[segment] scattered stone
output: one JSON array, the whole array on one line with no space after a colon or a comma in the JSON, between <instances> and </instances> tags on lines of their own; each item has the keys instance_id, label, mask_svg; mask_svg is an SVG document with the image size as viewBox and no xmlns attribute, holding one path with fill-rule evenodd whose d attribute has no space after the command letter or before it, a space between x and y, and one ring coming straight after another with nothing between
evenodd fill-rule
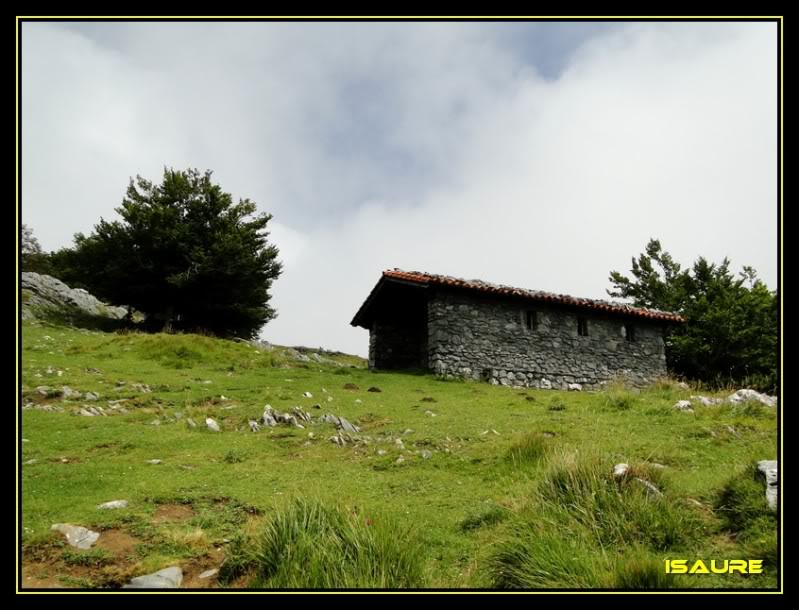
<instances>
[{"instance_id":1,"label":"scattered stone","mask_svg":"<svg viewBox=\"0 0 799 610\"><path fill-rule=\"evenodd\" d=\"M426 412L425 410L425 415L432 417L436 417L436 414L433 412L429 410L427 410Z\"/></svg>"},{"instance_id":2,"label":"scattered stone","mask_svg":"<svg viewBox=\"0 0 799 610\"><path fill-rule=\"evenodd\" d=\"M203 572L198 576L198 579L208 579L216 575L219 571L219 570L215 568L216 569L210 569Z\"/></svg>"},{"instance_id":3,"label":"scattered stone","mask_svg":"<svg viewBox=\"0 0 799 610\"><path fill-rule=\"evenodd\" d=\"M32 465L36 463L37 463L38 460L34 458L30 459L23 463L26 465Z\"/></svg>"},{"instance_id":4,"label":"scattered stone","mask_svg":"<svg viewBox=\"0 0 799 610\"><path fill-rule=\"evenodd\" d=\"M38 394L42 396L47 397L54 390L49 386L37 386L34 391Z\"/></svg>"},{"instance_id":5,"label":"scattered stone","mask_svg":"<svg viewBox=\"0 0 799 610\"><path fill-rule=\"evenodd\" d=\"M385 456L387 453L387 451L383 449L379 449L378 451L377 449L377 455L380 456Z\"/></svg>"},{"instance_id":6,"label":"scattered stone","mask_svg":"<svg viewBox=\"0 0 799 610\"><path fill-rule=\"evenodd\" d=\"M275 413L271 406L267 404L264 411L262 418L263 424L269 427L273 427L277 425L277 421L275 418Z\"/></svg>"},{"instance_id":7,"label":"scattered stone","mask_svg":"<svg viewBox=\"0 0 799 610\"><path fill-rule=\"evenodd\" d=\"M98 394L93 392L89 392L84 395L84 400L91 401L96 401L100 398Z\"/></svg>"},{"instance_id":8,"label":"scattered stone","mask_svg":"<svg viewBox=\"0 0 799 610\"><path fill-rule=\"evenodd\" d=\"M315 436L313 432L309 432L308 435L308 437L309 439L313 439Z\"/></svg>"},{"instance_id":9,"label":"scattered stone","mask_svg":"<svg viewBox=\"0 0 799 610\"><path fill-rule=\"evenodd\" d=\"M379 388L374 386L368 388L367 392L377 393L381 393L383 391Z\"/></svg>"},{"instance_id":10,"label":"scattered stone","mask_svg":"<svg viewBox=\"0 0 799 610\"><path fill-rule=\"evenodd\" d=\"M203 379L202 384L207 385L209 385L213 383L211 380L204 380Z\"/></svg>"},{"instance_id":11,"label":"scattered stone","mask_svg":"<svg viewBox=\"0 0 799 610\"><path fill-rule=\"evenodd\" d=\"M397 438L396 440L395 438L395 444L400 448L404 448L404 444L402 439L401 438Z\"/></svg>"},{"instance_id":12,"label":"scattered stone","mask_svg":"<svg viewBox=\"0 0 799 610\"><path fill-rule=\"evenodd\" d=\"M552 389L552 383L548 380L544 378L543 377L540 381L539 386L542 389L548 389L546 390Z\"/></svg>"},{"instance_id":13,"label":"scattered stone","mask_svg":"<svg viewBox=\"0 0 799 610\"><path fill-rule=\"evenodd\" d=\"M197 426L196 422L191 418L187 418L186 423L188 427L192 428L196 428Z\"/></svg>"},{"instance_id":14,"label":"scattered stone","mask_svg":"<svg viewBox=\"0 0 799 610\"><path fill-rule=\"evenodd\" d=\"M295 416L298 421L304 421L308 422L312 421L312 416L308 413L304 411L299 407L291 407L291 414Z\"/></svg>"},{"instance_id":15,"label":"scattered stone","mask_svg":"<svg viewBox=\"0 0 799 610\"><path fill-rule=\"evenodd\" d=\"M690 387L686 382L682 381L677 384L678 388L679 388L683 390L688 390L691 388Z\"/></svg>"},{"instance_id":16,"label":"scattered stone","mask_svg":"<svg viewBox=\"0 0 799 610\"><path fill-rule=\"evenodd\" d=\"M362 402L362 400L358 399L357 398L354 402L357 404L361 404Z\"/></svg>"},{"instance_id":17,"label":"scattered stone","mask_svg":"<svg viewBox=\"0 0 799 610\"><path fill-rule=\"evenodd\" d=\"M116 501L111 501L98 505L97 508L102 510L111 509L118 509L125 508L129 505L127 500L114 500Z\"/></svg>"},{"instance_id":18,"label":"scattered stone","mask_svg":"<svg viewBox=\"0 0 799 610\"><path fill-rule=\"evenodd\" d=\"M91 417L95 415L84 408L81 408L79 412L80 415L83 416Z\"/></svg>"},{"instance_id":19,"label":"scattered stone","mask_svg":"<svg viewBox=\"0 0 799 610\"><path fill-rule=\"evenodd\" d=\"M86 368L85 371L86 373L98 375L102 375L102 373L99 369L93 368Z\"/></svg>"},{"instance_id":20,"label":"scattered stone","mask_svg":"<svg viewBox=\"0 0 799 610\"><path fill-rule=\"evenodd\" d=\"M148 460L144 463L152 465L157 465L162 463L162 460L160 459L150 459L152 460Z\"/></svg>"},{"instance_id":21,"label":"scattered stone","mask_svg":"<svg viewBox=\"0 0 799 610\"><path fill-rule=\"evenodd\" d=\"M712 406L720 404L724 402L721 398L711 398L703 396L690 396L691 401L698 401L701 405L706 406Z\"/></svg>"},{"instance_id":22,"label":"scattered stone","mask_svg":"<svg viewBox=\"0 0 799 610\"><path fill-rule=\"evenodd\" d=\"M209 417L210 418L206 418L205 422L207 427L212 431L216 432L220 432L220 428L217 422L213 419Z\"/></svg>"},{"instance_id":23,"label":"scattered stone","mask_svg":"<svg viewBox=\"0 0 799 610\"><path fill-rule=\"evenodd\" d=\"M316 409L321 409L321 404L317 403L313 405L312 404L311 408Z\"/></svg>"},{"instance_id":24,"label":"scattered stone","mask_svg":"<svg viewBox=\"0 0 799 610\"><path fill-rule=\"evenodd\" d=\"M151 393L152 391L149 386L148 384L132 384L131 389L141 393Z\"/></svg>"},{"instance_id":25,"label":"scattered stone","mask_svg":"<svg viewBox=\"0 0 799 610\"><path fill-rule=\"evenodd\" d=\"M303 393L303 397L307 398L311 398L314 396L308 391L307 391Z\"/></svg>"},{"instance_id":26,"label":"scattered stone","mask_svg":"<svg viewBox=\"0 0 799 610\"><path fill-rule=\"evenodd\" d=\"M578 383L571 383L567 385L568 391L582 391L582 385Z\"/></svg>"},{"instance_id":27,"label":"scattered stone","mask_svg":"<svg viewBox=\"0 0 799 610\"><path fill-rule=\"evenodd\" d=\"M411 429L407 429L402 433L405 435L413 433L413 430Z\"/></svg>"},{"instance_id":28,"label":"scattered stone","mask_svg":"<svg viewBox=\"0 0 799 610\"><path fill-rule=\"evenodd\" d=\"M422 459L426 460L431 458L432 457L432 453L428 450L422 450L420 456L421 454Z\"/></svg>"},{"instance_id":29,"label":"scattered stone","mask_svg":"<svg viewBox=\"0 0 799 610\"><path fill-rule=\"evenodd\" d=\"M651 494L657 496L663 496L662 492L653 484L651 482L641 478L636 477L635 480L646 487L647 491Z\"/></svg>"},{"instance_id":30,"label":"scattered stone","mask_svg":"<svg viewBox=\"0 0 799 610\"><path fill-rule=\"evenodd\" d=\"M755 401L770 407L775 407L777 404L777 398L763 394L751 389L741 389L729 396L728 401L732 404L737 404L749 401Z\"/></svg>"},{"instance_id":31,"label":"scattered stone","mask_svg":"<svg viewBox=\"0 0 799 610\"><path fill-rule=\"evenodd\" d=\"M630 468L628 464L624 463L619 463L614 466L613 471L613 476L616 478L622 478L627 475Z\"/></svg>"},{"instance_id":32,"label":"scattered stone","mask_svg":"<svg viewBox=\"0 0 799 610\"><path fill-rule=\"evenodd\" d=\"M174 589L179 588L183 577L183 573L181 567L170 567L150 574L134 578L126 585L121 588L126 589L139 588L146 589Z\"/></svg>"},{"instance_id":33,"label":"scattered stone","mask_svg":"<svg viewBox=\"0 0 799 610\"><path fill-rule=\"evenodd\" d=\"M51 526L51 531L58 531L64 535L69 545L82 549L90 549L100 536L100 533L92 531L84 527L65 523L59 523Z\"/></svg>"},{"instance_id":34,"label":"scattered stone","mask_svg":"<svg viewBox=\"0 0 799 610\"><path fill-rule=\"evenodd\" d=\"M77 400L81 397L81 393L76 390L74 390L68 386L64 385L61 389L61 395L65 398L73 398Z\"/></svg>"},{"instance_id":35,"label":"scattered stone","mask_svg":"<svg viewBox=\"0 0 799 610\"><path fill-rule=\"evenodd\" d=\"M352 383L348 383L344 384L343 388L347 390L359 390L360 388L356 384Z\"/></svg>"},{"instance_id":36,"label":"scattered stone","mask_svg":"<svg viewBox=\"0 0 799 610\"><path fill-rule=\"evenodd\" d=\"M545 432L543 432L542 436L545 438L553 438L555 437L555 433L547 431Z\"/></svg>"},{"instance_id":37,"label":"scattered stone","mask_svg":"<svg viewBox=\"0 0 799 610\"><path fill-rule=\"evenodd\" d=\"M778 462L775 460L763 460L758 463L757 468L758 472L763 475L766 483L766 497L769 507L773 512L777 512L778 502Z\"/></svg>"},{"instance_id":38,"label":"scattered stone","mask_svg":"<svg viewBox=\"0 0 799 610\"><path fill-rule=\"evenodd\" d=\"M664 465L659 463L650 463L649 466L658 470L662 470L667 468L668 467Z\"/></svg>"},{"instance_id":39,"label":"scattered stone","mask_svg":"<svg viewBox=\"0 0 799 610\"><path fill-rule=\"evenodd\" d=\"M335 399L332 396L328 395L327 398L327 402L331 402Z\"/></svg>"},{"instance_id":40,"label":"scattered stone","mask_svg":"<svg viewBox=\"0 0 799 610\"><path fill-rule=\"evenodd\" d=\"M250 420L249 423L250 430L255 433L259 431L260 430L260 426L257 421L253 420Z\"/></svg>"},{"instance_id":41,"label":"scattered stone","mask_svg":"<svg viewBox=\"0 0 799 610\"><path fill-rule=\"evenodd\" d=\"M692 403L688 400L681 400L674 404L674 408L678 409L678 410L686 412L693 412Z\"/></svg>"}]
</instances>

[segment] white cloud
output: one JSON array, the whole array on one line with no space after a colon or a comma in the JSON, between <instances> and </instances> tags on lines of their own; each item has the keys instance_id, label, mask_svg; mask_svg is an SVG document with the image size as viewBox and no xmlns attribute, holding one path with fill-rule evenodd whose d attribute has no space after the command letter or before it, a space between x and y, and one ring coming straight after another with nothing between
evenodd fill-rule
<instances>
[{"instance_id":1,"label":"white cloud","mask_svg":"<svg viewBox=\"0 0 799 610\"><path fill-rule=\"evenodd\" d=\"M603 297L610 269L627 271L630 259L654 235L686 265L699 255L755 266L770 285L776 286L776 35L771 24L634 25L601 33L583 43L557 79L545 79L502 40L501 29L455 24L393 25L275 25L124 28L101 47L81 33L35 23L24 32L24 217L47 248L65 244L73 230L84 230L119 202L129 174L157 177L162 165L209 167L225 189L257 201L274 215L273 239L283 251L286 270L273 289L279 316L262 334L271 341L366 352L367 332L349 327L348 322L385 267L420 269L590 297Z\"/></svg>"}]
</instances>

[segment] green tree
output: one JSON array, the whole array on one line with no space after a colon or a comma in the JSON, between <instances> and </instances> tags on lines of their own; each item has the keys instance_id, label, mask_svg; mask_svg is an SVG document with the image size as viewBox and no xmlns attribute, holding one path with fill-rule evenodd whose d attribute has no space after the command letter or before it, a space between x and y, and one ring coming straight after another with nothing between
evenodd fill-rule
<instances>
[{"instance_id":1,"label":"green tree","mask_svg":"<svg viewBox=\"0 0 799 610\"><path fill-rule=\"evenodd\" d=\"M677 312L685 318L687 323L668 329L666 339L666 354L669 367L674 374L716 385L743 384L769 391L776 391L777 375L778 298L757 276L754 269L746 266L737 278L730 270L730 261L726 258L719 264L712 264L702 257L698 258L690 269L683 269L662 247L658 240L651 239L643 253L632 259L631 278L613 270L609 278L614 288L607 291L611 297L627 299L637 306Z\"/></svg>"},{"instance_id":2,"label":"green tree","mask_svg":"<svg viewBox=\"0 0 799 610\"><path fill-rule=\"evenodd\" d=\"M31 228L23 223L20 230L20 267L23 271L27 272L48 273L49 269L48 255L41 247Z\"/></svg>"},{"instance_id":3,"label":"green tree","mask_svg":"<svg viewBox=\"0 0 799 610\"><path fill-rule=\"evenodd\" d=\"M268 242L267 224L272 217L268 214L256 214L256 204L246 198L235 203L231 195L212 182L210 172L165 170L162 183L156 184L138 176L131 180L121 207L116 209L122 220L110 222L101 219L91 235L76 234L74 247L52 254L52 263L58 276L67 283L85 287L99 298L131 307L146 314L150 325L164 329L201 330L224 336L251 337L277 313L269 304L271 283L282 273L277 248Z\"/></svg>"}]
</instances>

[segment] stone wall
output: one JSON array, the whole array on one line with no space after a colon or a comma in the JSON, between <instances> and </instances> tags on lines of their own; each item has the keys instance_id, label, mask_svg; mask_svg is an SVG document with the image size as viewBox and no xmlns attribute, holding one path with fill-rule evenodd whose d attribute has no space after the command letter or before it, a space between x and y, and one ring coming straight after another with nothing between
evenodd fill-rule
<instances>
[{"instance_id":1,"label":"stone wall","mask_svg":"<svg viewBox=\"0 0 799 610\"><path fill-rule=\"evenodd\" d=\"M386 369L417 368L426 368L428 360L427 330L423 322L416 325L400 325L375 321L370 330L369 355L369 368Z\"/></svg>"},{"instance_id":2,"label":"stone wall","mask_svg":"<svg viewBox=\"0 0 799 610\"><path fill-rule=\"evenodd\" d=\"M437 374L487 380L494 384L566 389L569 383L579 383L590 388L599 386L617 376L626 378L633 385L642 385L666 374L665 356L661 325L637 318L629 319L506 300L500 300L460 293L439 292L428 301L429 367ZM527 329L527 311L535 311L537 315L537 329ZM627 341L624 332L625 321L634 326L635 341ZM578 316L587 320L588 336L578 335Z\"/></svg>"}]
</instances>

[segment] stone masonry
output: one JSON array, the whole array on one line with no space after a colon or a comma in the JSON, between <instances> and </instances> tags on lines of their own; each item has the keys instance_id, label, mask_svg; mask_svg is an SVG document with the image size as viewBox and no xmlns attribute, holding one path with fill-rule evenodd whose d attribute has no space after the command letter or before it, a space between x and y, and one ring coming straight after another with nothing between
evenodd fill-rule
<instances>
[{"instance_id":1,"label":"stone masonry","mask_svg":"<svg viewBox=\"0 0 799 610\"><path fill-rule=\"evenodd\" d=\"M547 387L566 389L569 383L578 383L588 387L597 386L618 376L635 385L642 385L666 374L666 367L662 327L646 320L626 320L611 316L571 311L551 306L527 305L497 299L477 298L471 295L438 293L428 304L429 368L442 376L484 379L493 384L533 387ZM538 321L535 330L527 327L527 311L534 312ZM578 317L584 318L587 324L587 336L578 336ZM624 323L634 326L635 341L626 341Z\"/></svg>"}]
</instances>

